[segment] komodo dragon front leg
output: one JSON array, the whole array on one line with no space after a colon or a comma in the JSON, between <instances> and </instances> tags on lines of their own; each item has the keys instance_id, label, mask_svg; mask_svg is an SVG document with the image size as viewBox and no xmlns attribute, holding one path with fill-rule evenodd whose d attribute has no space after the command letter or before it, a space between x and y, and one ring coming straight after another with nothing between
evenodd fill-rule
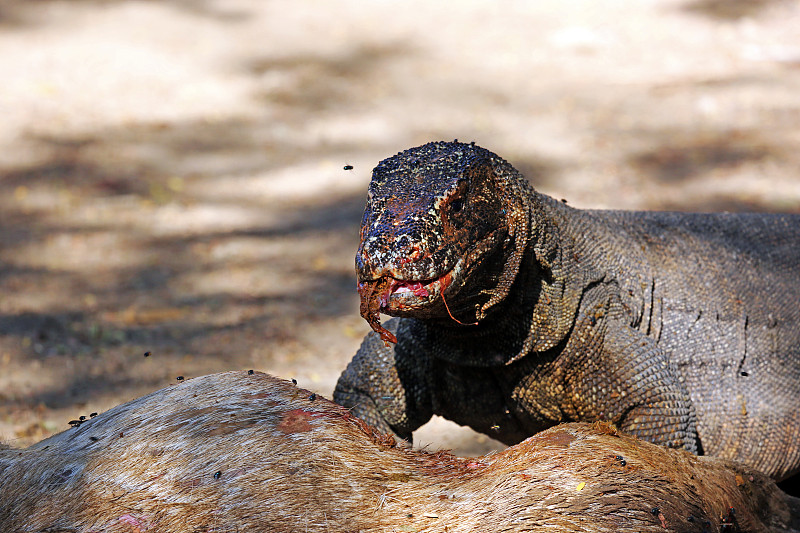
<instances>
[{"instance_id":1,"label":"komodo dragon front leg","mask_svg":"<svg viewBox=\"0 0 800 533\"><path fill-rule=\"evenodd\" d=\"M555 364L563 367L565 391L562 407L569 420L609 420L619 428L651 442L698 453L698 443L696 414L689 395L679 377L678 371L655 341L612 316L603 321L597 321L591 311L589 314L579 313L574 333ZM529 375L521 389L521 398L538 388Z\"/></svg>"},{"instance_id":2,"label":"komodo dragon front leg","mask_svg":"<svg viewBox=\"0 0 800 533\"><path fill-rule=\"evenodd\" d=\"M432 415L429 375L430 359L413 357L414 350L402 350L398 353L396 344L385 343L377 333L372 332L364 340L359 350L339 379L334 394L337 402L350 408L352 413L383 432L392 432L411 443L412 432L429 420ZM401 322L395 318L386 322L384 326L391 334L396 335Z\"/></svg>"}]
</instances>

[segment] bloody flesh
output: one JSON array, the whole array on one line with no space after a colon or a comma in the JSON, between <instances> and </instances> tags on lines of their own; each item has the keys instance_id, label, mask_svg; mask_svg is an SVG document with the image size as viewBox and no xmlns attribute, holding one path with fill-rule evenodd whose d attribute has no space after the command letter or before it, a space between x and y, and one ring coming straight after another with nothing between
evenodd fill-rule
<instances>
[{"instance_id":1,"label":"bloody flesh","mask_svg":"<svg viewBox=\"0 0 800 533\"><path fill-rule=\"evenodd\" d=\"M377 280L371 280L358 283L358 290L360 297L360 314L385 343L397 343L397 339L395 335L390 332L381 325L379 313L382 305L387 301L392 289L393 281L391 278L381 278Z\"/></svg>"}]
</instances>

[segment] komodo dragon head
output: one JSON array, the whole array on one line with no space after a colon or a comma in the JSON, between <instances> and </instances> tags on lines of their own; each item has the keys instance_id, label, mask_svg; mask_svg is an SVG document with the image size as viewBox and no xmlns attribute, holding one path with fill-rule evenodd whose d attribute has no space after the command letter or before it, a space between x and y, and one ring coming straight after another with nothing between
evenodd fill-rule
<instances>
[{"instance_id":1,"label":"komodo dragon head","mask_svg":"<svg viewBox=\"0 0 800 533\"><path fill-rule=\"evenodd\" d=\"M474 145L455 142L431 143L407 150L380 162L373 172L360 232L360 245L355 259L362 315L385 342L396 342L395 336L380 325L379 312L394 316L453 319L457 322L474 324L483 319L490 308L504 298L517 273L526 243L529 221L525 200L530 196L519 191L523 180L509 164L493 153Z\"/></svg>"}]
</instances>

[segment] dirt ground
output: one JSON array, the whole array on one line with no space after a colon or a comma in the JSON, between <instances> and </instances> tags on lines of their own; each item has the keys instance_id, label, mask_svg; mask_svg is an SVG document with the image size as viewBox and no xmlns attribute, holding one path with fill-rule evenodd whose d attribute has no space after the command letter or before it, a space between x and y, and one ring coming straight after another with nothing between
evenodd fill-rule
<instances>
[{"instance_id":1,"label":"dirt ground","mask_svg":"<svg viewBox=\"0 0 800 533\"><path fill-rule=\"evenodd\" d=\"M358 315L353 262L366 187L372 167L382 158L433 139L473 140L510 160L541 190L578 206L602 208L800 212L800 3L776 0L461 1L457 2L192 0L152 1L78 0L3 0L0 4L0 370L0 440L21 446L68 427L67 422L189 377L232 369L258 369L297 381L327 396L369 327ZM492 448L496 443L438 419L418 432L415 441L472 455Z\"/></svg>"}]
</instances>

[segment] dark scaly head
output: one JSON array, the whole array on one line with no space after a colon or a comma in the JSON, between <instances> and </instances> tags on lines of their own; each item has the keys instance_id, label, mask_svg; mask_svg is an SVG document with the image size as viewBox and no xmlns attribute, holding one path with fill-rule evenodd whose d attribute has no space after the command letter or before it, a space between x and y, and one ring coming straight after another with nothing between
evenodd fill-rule
<instances>
[{"instance_id":1,"label":"dark scaly head","mask_svg":"<svg viewBox=\"0 0 800 533\"><path fill-rule=\"evenodd\" d=\"M521 207L513 203L507 187L509 178L518 179L518 175L508 163L489 151L474 145L455 142L435 142L407 150L383 161L374 169L361 229L356 263L362 315L385 341L396 342L394 336L380 326L379 313L420 318L445 318L454 314L473 323L483 318L486 310L500 299L493 296L492 287L480 286L462 290L481 268L487 256L498 250L514 231L509 226L511 215L519 220ZM489 285L500 283L499 271ZM519 265L511 260L512 277Z\"/></svg>"}]
</instances>

